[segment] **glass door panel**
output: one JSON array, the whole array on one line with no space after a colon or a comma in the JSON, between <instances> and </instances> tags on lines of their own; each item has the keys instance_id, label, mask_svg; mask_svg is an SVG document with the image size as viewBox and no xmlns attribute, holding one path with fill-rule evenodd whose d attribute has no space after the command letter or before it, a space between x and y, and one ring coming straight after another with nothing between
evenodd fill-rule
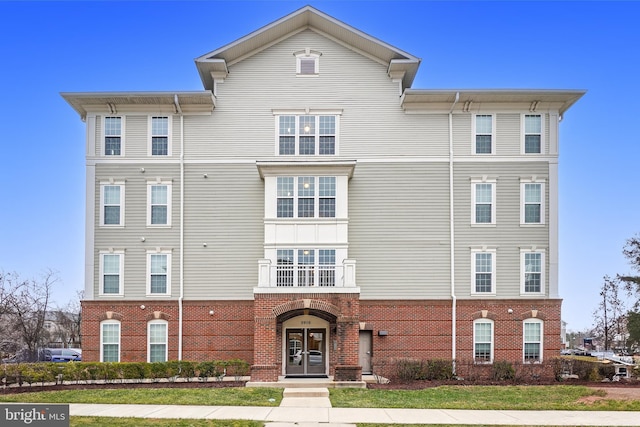
<instances>
[{"instance_id":1,"label":"glass door panel","mask_svg":"<svg viewBox=\"0 0 640 427\"><path fill-rule=\"evenodd\" d=\"M287 353L286 374L300 375L304 374L304 329L291 329L287 331Z\"/></svg>"}]
</instances>

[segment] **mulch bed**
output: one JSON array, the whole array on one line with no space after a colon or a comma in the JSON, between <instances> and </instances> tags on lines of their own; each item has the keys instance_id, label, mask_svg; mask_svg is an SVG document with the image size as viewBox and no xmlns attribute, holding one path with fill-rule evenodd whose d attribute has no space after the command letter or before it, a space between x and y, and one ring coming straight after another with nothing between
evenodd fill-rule
<instances>
[{"instance_id":1,"label":"mulch bed","mask_svg":"<svg viewBox=\"0 0 640 427\"><path fill-rule=\"evenodd\" d=\"M67 383L60 385L46 385L44 386L35 384L31 386L25 385L21 387L6 387L0 388L0 394L13 394L29 392L54 391L65 390L84 390L109 389L155 388L214 388L237 387L245 387L246 381L213 381L207 382L193 381L191 382L168 382L146 383L117 383L83 384Z\"/></svg>"}]
</instances>

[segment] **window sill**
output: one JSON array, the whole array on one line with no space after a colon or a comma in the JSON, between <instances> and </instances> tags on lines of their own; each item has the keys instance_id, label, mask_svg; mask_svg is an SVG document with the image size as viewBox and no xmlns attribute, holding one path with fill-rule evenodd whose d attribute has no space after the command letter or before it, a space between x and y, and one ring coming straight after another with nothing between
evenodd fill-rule
<instances>
[{"instance_id":1,"label":"window sill","mask_svg":"<svg viewBox=\"0 0 640 427\"><path fill-rule=\"evenodd\" d=\"M171 295L170 293L164 294L159 294L153 293L155 294L148 293L147 292L146 297L153 298L158 298L156 297L165 298L171 297Z\"/></svg>"},{"instance_id":2,"label":"window sill","mask_svg":"<svg viewBox=\"0 0 640 427\"><path fill-rule=\"evenodd\" d=\"M472 296L470 297L495 297L498 295L494 292L485 292L487 293L479 292L474 292L472 291L470 295Z\"/></svg>"},{"instance_id":3,"label":"window sill","mask_svg":"<svg viewBox=\"0 0 640 427\"><path fill-rule=\"evenodd\" d=\"M497 224L495 223L470 223L471 227L478 228L489 228L496 227Z\"/></svg>"}]
</instances>

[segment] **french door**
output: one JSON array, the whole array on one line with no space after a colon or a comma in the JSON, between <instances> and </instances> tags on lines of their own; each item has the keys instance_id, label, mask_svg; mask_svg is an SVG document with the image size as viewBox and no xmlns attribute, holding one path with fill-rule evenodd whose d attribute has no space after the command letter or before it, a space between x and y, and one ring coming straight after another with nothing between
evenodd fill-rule
<instances>
[{"instance_id":1,"label":"french door","mask_svg":"<svg viewBox=\"0 0 640 427\"><path fill-rule=\"evenodd\" d=\"M297 329L286 329L286 336L287 350L286 375L307 376L326 375L326 329L310 328L301 328Z\"/></svg>"}]
</instances>

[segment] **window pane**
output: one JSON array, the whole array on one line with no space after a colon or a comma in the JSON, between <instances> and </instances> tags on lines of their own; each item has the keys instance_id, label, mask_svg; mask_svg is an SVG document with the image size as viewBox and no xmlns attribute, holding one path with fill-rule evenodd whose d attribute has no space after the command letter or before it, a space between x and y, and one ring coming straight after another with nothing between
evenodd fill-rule
<instances>
[{"instance_id":1,"label":"window pane","mask_svg":"<svg viewBox=\"0 0 640 427\"><path fill-rule=\"evenodd\" d=\"M491 324L487 322L479 322L475 324L475 337L477 342L491 342Z\"/></svg>"},{"instance_id":2,"label":"window pane","mask_svg":"<svg viewBox=\"0 0 640 427\"><path fill-rule=\"evenodd\" d=\"M168 117L152 117L152 135L159 136L168 136Z\"/></svg>"},{"instance_id":3,"label":"window pane","mask_svg":"<svg viewBox=\"0 0 640 427\"><path fill-rule=\"evenodd\" d=\"M155 185L151 187L151 203L155 205L160 204L167 204L167 190L168 190L166 185Z\"/></svg>"},{"instance_id":4,"label":"window pane","mask_svg":"<svg viewBox=\"0 0 640 427\"><path fill-rule=\"evenodd\" d=\"M165 254L152 254L150 257L150 270L151 274L150 281L150 293L167 293L167 280L168 264L167 266L168 256Z\"/></svg>"},{"instance_id":5,"label":"window pane","mask_svg":"<svg viewBox=\"0 0 640 427\"><path fill-rule=\"evenodd\" d=\"M120 186L104 186L104 205L120 205Z\"/></svg>"},{"instance_id":6,"label":"window pane","mask_svg":"<svg viewBox=\"0 0 640 427\"><path fill-rule=\"evenodd\" d=\"M492 134L492 115L476 115L476 134Z\"/></svg>"},{"instance_id":7,"label":"window pane","mask_svg":"<svg viewBox=\"0 0 640 427\"><path fill-rule=\"evenodd\" d=\"M476 273L492 273L492 253L476 253Z\"/></svg>"},{"instance_id":8,"label":"window pane","mask_svg":"<svg viewBox=\"0 0 640 427\"><path fill-rule=\"evenodd\" d=\"M525 204L525 223L541 223L541 206L538 204Z\"/></svg>"},{"instance_id":9,"label":"window pane","mask_svg":"<svg viewBox=\"0 0 640 427\"><path fill-rule=\"evenodd\" d=\"M524 184L525 190L525 203L541 203L541 184L532 183L534 184Z\"/></svg>"},{"instance_id":10,"label":"window pane","mask_svg":"<svg viewBox=\"0 0 640 427\"><path fill-rule=\"evenodd\" d=\"M476 184L476 203L492 203L492 184Z\"/></svg>"},{"instance_id":11,"label":"window pane","mask_svg":"<svg viewBox=\"0 0 640 427\"><path fill-rule=\"evenodd\" d=\"M541 273L541 253L524 253L525 268L525 272L534 272Z\"/></svg>"},{"instance_id":12,"label":"window pane","mask_svg":"<svg viewBox=\"0 0 640 427\"><path fill-rule=\"evenodd\" d=\"M153 137L152 140L152 155L168 155L168 138L166 137Z\"/></svg>"},{"instance_id":13,"label":"window pane","mask_svg":"<svg viewBox=\"0 0 640 427\"><path fill-rule=\"evenodd\" d=\"M279 198L277 201L277 218L293 218L293 212L294 206L293 199L283 199Z\"/></svg>"},{"instance_id":14,"label":"window pane","mask_svg":"<svg viewBox=\"0 0 640 427\"><path fill-rule=\"evenodd\" d=\"M526 135L525 138L525 153L541 153L541 136L539 135Z\"/></svg>"},{"instance_id":15,"label":"window pane","mask_svg":"<svg viewBox=\"0 0 640 427\"><path fill-rule=\"evenodd\" d=\"M164 275L153 275L152 273L151 277L151 281L150 290L151 293L163 293L161 294L167 293L166 276Z\"/></svg>"},{"instance_id":16,"label":"window pane","mask_svg":"<svg viewBox=\"0 0 640 427\"><path fill-rule=\"evenodd\" d=\"M298 177L298 194L299 198L298 203L298 217L314 217L315 212L314 205L315 185L315 177Z\"/></svg>"},{"instance_id":17,"label":"window pane","mask_svg":"<svg viewBox=\"0 0 640 427\"><path fill-rule=\"evenodd\" d=\"M298 201L298 218L310 217L314 217L314 198L300 198Z\"/></svg>"},{"instance_id":18,"label":"window pane","mask_svg":"<svg viewBox=\"0 0 640 427\"><path fill-rule=\"evenodd\" d=\"M119 274L120 270L120 255L116 254L104 254L103 257L103 272L106 274Z\"/></svg>"},{"instance_id":19,"label":"window pane","mask_svg":"<svg viewBox=\"0 0 640 427\"><path fill-rule=\"evenodd\" d=\"M279 146L279 155L295 155L295 136L280 136L279 141L280 141Z\"/></svg>"},{"instance_id":20,"label":"window pane","mask_svg":"<svg viewBox=\"0 0 640 427\"><path fill-rule=\"evenodd\" d=\"M102 325L103 358L103 362L119 362L119 347L120 325L115 323L107 323Z\"/></svg>"},{"instance_id":21,"label":"window pane","mask_svg":"<svg viewBox=\"0 0 640 427\"><path fill-rule=\"evenodd\" d=\"M481 204L477 204L476 207L476 223L490 223L492 222L491 213L491 205Z\"/></svg>"},{"instance_id":22,"label":"window pane","mask_svg":"<svg viewBox=\"0 0 640 427\"><path fill-rule=\"evenodd\" d=\"M300 135L307 135L315 136L315 126L316 116L299 116L299 131Z\"/></svg>"},{"instance_id":23,"label":"window pane","mask_svg":"<svg viewBox=\"0 0 640 427\"><path fill-rule=\"evenodd\" d=\"M335 198L321 198L319 201L319 217L326 218L335 218Z\"/></svg>"},{"instance_id":24,"label":"window pane","mask_svg":"<svg viewBox=\"0 0 640 427\"><path fill-rule=\"evenodd\" d=\"M105 206L104 211L104 225L116 225L120 224L120 206Z\"/></svg>"},{"instance_id":25,"label":"window pane","mask_svg":"<svg viewBox=\"0 0 640 427\"><path fill-rule=\"evenodd\" d=\"M319 119L320 135L335 135L335 116L320 116Z\"/></svg>"},{"instance_id":26,"label":"window pane","mask_svg":"<svg viewBox=\"0 0 640 427\"><path fill-rule=\"evenodd\" d=\"M294 185L294 177L277 177L277 197L293 197Z\"/></svg>"},{"instance_id":27,"label":"window pane","mask_svg":"<svg viewBox=\"0 0 640 427\"><path fill-rule=\"evenodd\" d=\"M525 342L529 342L534 341L539 342L541 338L541 324L536 322L534 323L524 323L524 338Z\"/></svg>"},{"instance_id":28,"label":"window pane","mask_svg":"<svg viewBox=\"0 0 640 427\"><path fill-rule=\"evenodd\" d=\"M151 274L167 274L167 254L153 254L150 256L151 262Z\"/></svg>"},{"instance_id":29,"label":"window pane","mask_svg":"<svg viewBox=\"0 0 640 427\"><path fill-rule=\"evenodd\" d=\"M525 273L525 292L534 292L538 293L541 292L541 275L538 273Z\"/></svg>"},{"instance_id":30,"label":"window pane","mask_svg":"<svg viewBox=\"0 0 640 427\"><path fill-rule=\"evenodd\" d=\"M118 362L119 360L119 345L117 344L103 344L103 362Z\"/></svg>"},{"instance_id":31,"label":"window pane","mask_svg":"<svg viewBox=\"0 0 640 427\"><path fill-rule=\"evenodd\" d=\"M108 294L120 294L119 279L119 275L109 275L105 274L103 278L103 293Z\"/></svg>"},{"instance_id":32,"label":"window pane","mask_svg":"<svg viewBox=\"0 0 640 427\"><path fill-rule=\"evenodd\" d=\"M525 134L541 134L541 115L525 115Z\"/></svg>"},{"instance_id":33,"label":"window pane","mask_svg":"<svg viewBox=\"0 0 640 427\"><path fill-rule=\"evenodd\" d=\"M151 224L168 224L167 210L167 206L151 206Z\"/></svg>"},{"instance_id":34,"label":"window pane","mask_svg":"<svg viewBox=\"0 0 640 427\"><path fill-rule=\"evenodd\" d=\"M150 344L150 353L149 358L150 362L166 362L166 344Z\"/></svg>"},{"instance_id":35,"label":"window pane","mask_svg":"<svg viewBox=\"0 0 640 427\"><path fill-rule=\"evenodd\" d=\"M300 140L299 155L315 155L315 136L300 136Z\"/></svg>"},{"instance_id":36,"label":"window pane","mask_svg":"<svg viewBox=\"0 0 640 427\"><path fill-rule=\"evenodd\" d=\"M335 184L336 182L335 177L319 177L319 197L335 197Z\"/></svg>"},{"instance_id":37,"label":"window pane","mask_svg":"<svg viewBox=\"0 0 640 427\"><path fill-rule=\"evenodd\" d=\"M105 155L120 155L121 153L121 138L119 137L106 137L105 140Z\"/></svg>"},{"instance_id":38,"label":"window pane","mask_svg":"<svg viewBox=\"0 0 640 427\"><path fill-rule=\"evenodd\" d=\"M310 58L312 59L300 59L300 74L315 74L315 58Z\"/></svg>"},{"instance_id":39,"label":"window pane","mask_svg":"<svg viewBox=\"0 0 640 427\"><path fill-rule=\"evenodd\" d=\"M320 136L319 153L321 155L331 155L335 154L335 136Z\"/></svg>"},{"instance_id":40,"label":"window pane","mask_svg":"<svg viewBox=\"0 0 640 427\"><path fill-rule=\"evenodd\" d=\"M479 154L491 154L491 135L476 135L476 153Z\"/></svg>"},{"instance_id":41,"label":"window pane","mask_svg":"<svg viewBox=\"0 0 640 427\"><path fill-rule=\"evenodd\" d=\"M293 250L277 250L277 286L281 286L292 287L294 283L293 279L294 263L294 258Z\"/></svg>"},{"instance_id":42,"label":"window pane","mask_svg":"<svg viewBox=\"0 0 640 427\"><path fill-rule=\"evenodd\" d=\"M492 291L491 286L491 281L492 281L490 273L477 273L476 276L476 292L490 292Z\"/></svg>"},{"instance_id":43,"label":"window pane","mask_svg":"<svg viewBox=\"0 0 640 427\"><path fill-rule=\"evenodd\" d=\"M525 361L536 361L540 360L540 344L538 343L525 343L524 346L524 357Z\"/></svg>"},{"instance_id":44,"label":"window pane","mask_svg":"<svg viewBox=\"0 0 640 427\"><path fill-rule=\"evenodd\" d=\"M279 116L279 135L288 135L295 136L295 116Z\"/></svg>"}]
</instances>

